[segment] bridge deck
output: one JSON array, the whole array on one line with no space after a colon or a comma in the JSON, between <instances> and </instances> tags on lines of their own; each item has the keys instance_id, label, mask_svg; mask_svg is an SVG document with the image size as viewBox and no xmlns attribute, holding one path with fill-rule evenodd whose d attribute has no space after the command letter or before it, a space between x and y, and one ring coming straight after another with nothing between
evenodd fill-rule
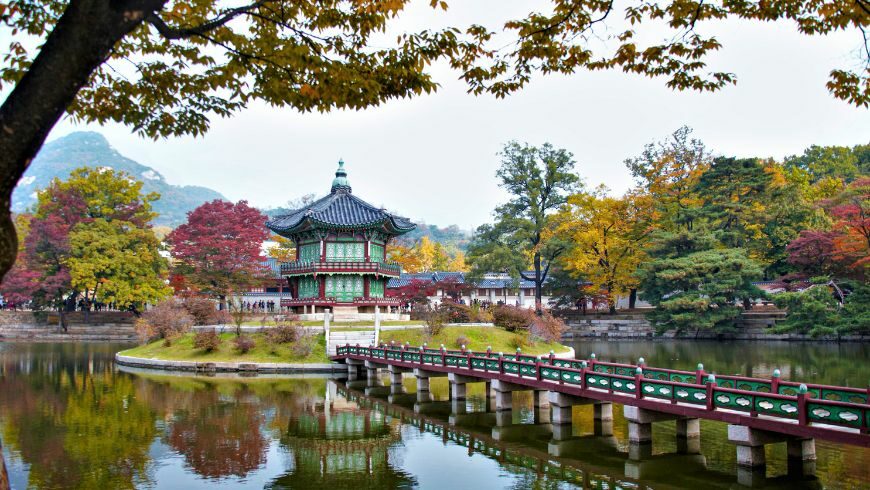
<instances>
[{"instance_id":1,"label":"bridge deck","mask_svg":"<svg viewBox=\"0 0 870 490\"><path fill-rule=\"evenodd\" d=\"M491 352L456 351L394 346L366 347L345 345L338 347L332 360L342 362L348 359L368 361L410 369L421 368L430 371L461 374L482 380L499 380L538 390L547 390L687 417L709 419L802 437L810 437L854 445L870 447L870 407L867 389L799 383L781 380L777 377L769 379L734 376L714 376L704 372L701 366L694 372L597 361L521 355L502 355Z\"/></svg>"}]
</instances>

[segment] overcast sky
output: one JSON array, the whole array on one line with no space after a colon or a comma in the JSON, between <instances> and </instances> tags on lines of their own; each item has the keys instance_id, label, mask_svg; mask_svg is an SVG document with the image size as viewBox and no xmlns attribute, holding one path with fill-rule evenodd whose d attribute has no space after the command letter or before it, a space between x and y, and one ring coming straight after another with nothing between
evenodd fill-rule
<instances>
[{"instance_id":1,"label":"overcast sky","mask_svg":"<svg viewBox=\"0 0 870 490\"><path fill-rule=\"evenodd\" d=\"M50 139L83 129L101 131L121 153L162 172L170 183L202 185L219 191L232 200L245 199L261 208L284 205L288 200L310 192L326 194L339 158L344 158L354 194L416 220L443 226L454 223L468 230L491 219L491 210L505 198L493 175L500 162L496 154L505 142L514 139L535 144L550 142L574 153L577 171L590 186L605 183L616 193L624 192L632 183L623 161L638 154L646 143L660 140L685 123L717 154L779 158L802 152L808 145L852 145L870 142L870 112L834 99L824 87L830 69L856 66L859 37L854 31L816 39L799 35L790 24L754 24L742 22L721 22L707 26L703 33L715 33L725 48L710 59L712 69L724 69L737 74L739 83L711 95L667 90L664 80L652 80L616 72L539 77L528 88L505 99L467 95L456 73L437 66L433 70L442 86L437 93L361 111L341 111L328 114L307 114L255 105L230 119L215 120L207 136L153 141L137 137L123 126L75 125L65 120L54 129ZM463 24L471 20L496 21L491 7L498 4L500 17L527 11L520 1L496 0L439 15L438 22ZM430 11L415 11L402 21L409 25L431 20Z\"/></svg>"}]
</instances>

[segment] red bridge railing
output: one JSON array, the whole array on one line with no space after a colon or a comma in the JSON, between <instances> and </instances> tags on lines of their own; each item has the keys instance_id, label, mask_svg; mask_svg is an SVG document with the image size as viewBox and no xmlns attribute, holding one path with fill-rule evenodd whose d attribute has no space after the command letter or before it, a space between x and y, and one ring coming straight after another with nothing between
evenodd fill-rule
<instances>
[{"instance_id":1,"label":"red bridge railing","mask_svg":"<svg viewBox=\"0 0 870 490\"><path fill-rule=\"evenodd\" d=\"M587 360L557 358L552 352L549 356L509 355L488 351L452 350L382 344L378 347L338 346L335 359L353 358L414 367L433 367L440 371L461 372L482 378L508 379L540 389L568 392L598 399L689 415L702 411L701 416L735 423L735 415L756 420L753 426L803 435L818 436L847 443L870 446L870 390L856 388L802 383L780 380L778 369L770 379L720 375L705 372L701 364L695 372L647 367L642 358L637 365L596 361L594 354Z\"/></svg>"}]
</instances>

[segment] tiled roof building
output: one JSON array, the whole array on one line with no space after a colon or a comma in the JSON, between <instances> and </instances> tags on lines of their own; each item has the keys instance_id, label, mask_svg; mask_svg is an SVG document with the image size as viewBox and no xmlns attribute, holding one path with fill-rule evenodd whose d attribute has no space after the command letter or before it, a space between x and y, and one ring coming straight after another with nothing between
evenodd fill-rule
<instances>
[{"instance_id":1,"label":"tiled roof building","mask_svg":"<svg viewBox=\"0 0 870 490\"><path fill-rule=\"evenodd\" d=\"M268 221L265 225L275 233L292 240L296 245L296 261L280 265L280 273L289 282L291 298L281 299L281 305L303 314L321 313L327 308L332 308L337 315L349 316L360 313L371 313L376 306L398 307L400 301L385 296L387 280L400 277L400 265L386 262L386 246L392 238L414 229L415 225L406 218L392 214L353 195L344 166L344 161L340 161L329 194L306 206Z\"/></svg>"}]
</instances>

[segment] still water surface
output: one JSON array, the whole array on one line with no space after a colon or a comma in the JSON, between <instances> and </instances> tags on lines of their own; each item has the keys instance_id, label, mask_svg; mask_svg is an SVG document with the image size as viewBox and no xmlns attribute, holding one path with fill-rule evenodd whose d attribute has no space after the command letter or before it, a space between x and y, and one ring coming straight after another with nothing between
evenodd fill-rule
<instances>
[{"instance_id":1,"label":"still water surface","mask_svg":"<svg viewBox=\"0 0 870 490\"><path fill-rule=\"evenodd\" d=\"M433 379L431 389L437 401L415 407L414 379L405 379L406 394L386 399L390 388L365 390L366 386L323 377L196 377L116 368L111 357L123 345L0 343L0 441L11 488L168 488L175 489L218 488L435 488L439 489L540 488L738 488L734 447L727 442L725 423L702 421L701 456L677 455L673 423L654 424L653 456L643 462L628 459L627 427L619 406L614 407L614 437L594 437L591 407L575 408L574 438L560 445L561 457L551 457L552 441L545 424L536 424L531 394L516 394L510 428L494 428L493 414L487 414L482 384L471 385L463 416L452 412L445 378ZM581 342L574 345L580 357L595 352L601 360L628 362L643 356L649 365L692 370L701 361L708 371L768 377L778 367L786 379L865 387L870 379L870 346L857 344L664 342ZM870 450L817 441L818 459L815 478L788 477L784 445L769 446L766 488L870 488Z\"/></svg>"}]
</instances>

